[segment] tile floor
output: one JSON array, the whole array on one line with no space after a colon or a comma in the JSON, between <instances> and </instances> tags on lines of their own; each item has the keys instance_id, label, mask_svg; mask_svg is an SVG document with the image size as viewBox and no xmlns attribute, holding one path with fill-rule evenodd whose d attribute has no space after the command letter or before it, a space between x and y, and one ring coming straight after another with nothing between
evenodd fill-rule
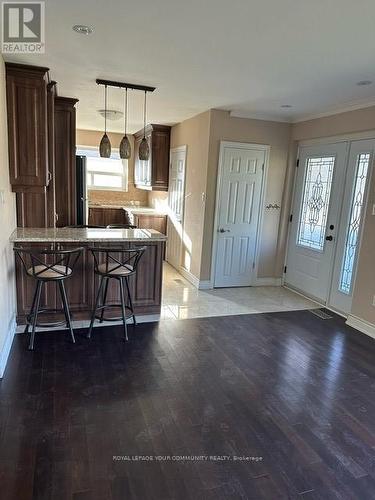
<instances>
[{"instance_id":1,"label":"tile floor","mask_svg":"<svg viewBox=\"0 0 375 500\"><path fill-rule=\"evenodd\" d=\"M256 287L222 288L211 290L198 290L184 278L169 264L165 263L163 277L163 294L161 319L181 319L246 314L266 312L275 312L308 309L319 307L316 303L282 287Z\"/></svg>"}]
</instances>

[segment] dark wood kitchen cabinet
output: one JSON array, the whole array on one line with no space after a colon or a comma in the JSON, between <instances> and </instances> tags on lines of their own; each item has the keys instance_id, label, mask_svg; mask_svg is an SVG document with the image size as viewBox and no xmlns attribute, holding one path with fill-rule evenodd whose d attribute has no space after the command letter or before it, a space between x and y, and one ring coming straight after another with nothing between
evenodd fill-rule
<instances>
[{"instance_id":1,"label":"dark wood kitchen cabinet","mask_svg":"<svg viewBox=\"0 0 375 500\"><path fill-rule=\"evenodd\" d=\"M94 207L89 207L89 225L94 225L105 226L113 224L126 224L127 220L125 210L121 208L116 208Z\"/></svg>"},{"instance_id":2,"label":"dark wood kitchen cabinet","mask_svg":"<svg viewBox=\"0 0 375 500\"><path fill-rule=\"evenodd\" d=\"M56 208L56 227L62 227L76 224L76 168L75 161L76 111L75 106L78 100L70 98L55 96L54 119L55 139L54 143L55 157L55 186Z\"/></svg>"},{"instance_id":3,"label":"dark wood kitchen cabinet","mask_svg":"<svg viewBox=\"0 0 375 500\"><path fill-rule=\"evenodd\" d=\"M135 185L137 188L151 190L168 191L169 166L170 144L170 135L171 127L162 125L151 124L146 127L145 135L150 147L150 157L148 161L139 160L139 147L144 135L143 129L135 134L135 169L134 173Z\"/></svg>"},{"instance_id":4,"label":"dark wood kitchen cabinet","mask_svg":"<svg viewBox=\"0 0 375 500\"><path fill-rule=\"evenodd\" d=\"M9 157L10 181L13 191L23 191L25 187L36 192L43 192L49 181L50 176L48 166L48 137L47 114L47 100L48 68L6 63L6 82L8 129Z\"/></svg>"},{"instance_id":5,"label":"dark wood kitchen cabinet","mask_svg":"<svg viewBox=\"0 0 375 500\"><path fill-rule=\"evenodd\" d=\"M77 100L57 97L56 82L50 81L48 68L10 63L6 63L6 78L10 183L16 195L17 227L54 227L56 223L56 208L63 212L62 224L75 224L75 111L74 106Z\"/></svg>"},{"instance_id":6,"label":"dark wood kitchen cabinet","mask_svg":"<svg viewBox=\"0 0 375 500\"><path fill-rule=\"evenodd\" d=\"M146 246L146 250L140 262L136 275L130 277L129 282L136 314L160 314L162 279L162 264L164 248L164 241L157 241L127 242L115 243L106 241L100 243L91 241L76 243L56 242L52 244L48 242L43 243L19 242L16 246L24 246L28 248L33 248L36 253L41 250L54 245L62 250L83 247L83 252L76 264L73 275L64 281L73 320L86 320L90 319L99 282L98 276L94 274L94 263L92 254L88 248L92 246L101 246L117 248L120 246L124 248ZM18 257L16 261L17 324L25 324L26 315L29 313L31 306L36 284L35 279L26 274ZM61 309L61 303L59 292L56 287L56 282L49 282L44 285L41 300L42 309ZM109 303L119 303L120 296L119 287L117 280L110 280L107 299ZM40 315L39 321L54 321L63 319L63 314L47 313ZM118 315L119 311L115 309L113 314ZM112 311L107 311L106 316L110 315Z\"/></svg>"},{"instance_id":7,"label":"dark wood kitchen cabinet","mask_svg":"<svg viewBox=\"0 0 375 500\"><path fill-rule=\"evenodd\" d=\"M134 214L134 223L138 228L143 229L153 229L158 231L163 234L167 235L167 215L141 214Z\"/></svg>"}]
</instances>

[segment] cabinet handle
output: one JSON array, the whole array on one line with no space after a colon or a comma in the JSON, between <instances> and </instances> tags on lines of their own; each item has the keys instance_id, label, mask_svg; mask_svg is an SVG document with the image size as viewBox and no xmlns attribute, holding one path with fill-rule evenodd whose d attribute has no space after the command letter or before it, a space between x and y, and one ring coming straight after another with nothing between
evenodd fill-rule
<instances>
[{"instance_id":1,"label":"cabinet handle","mask_svg":"<svg viewBox=\"0 0 375 500\"><path fill-rule=\"evenodd\" d=\"M49 184L52 179L52 174L49 170L48 172L47 177L47 185L49 185Z\"/></svg>"},{"instance_id":2,"label":"cabinet handle","mask_svg":"<svg viewBox=\"0 0 375 500\"><path fill-rule=\"evenodd\" d=\"M58 213L55 213L55 221L57 222L59 218L59 217Z\"/></svg>"}]
</instances>

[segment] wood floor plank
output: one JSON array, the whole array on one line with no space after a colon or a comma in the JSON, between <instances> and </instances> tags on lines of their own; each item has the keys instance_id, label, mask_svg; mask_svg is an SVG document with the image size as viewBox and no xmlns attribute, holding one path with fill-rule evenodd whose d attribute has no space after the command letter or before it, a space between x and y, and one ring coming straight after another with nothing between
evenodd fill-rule
<instances>
[{"instance_id":1,"label":"wood floor plank","mask_svg":"<svg viewBox=\"0 0 375 500\"><path fill-rule=\"evenodd\" d=\"M76 332L77 343L72 346L64 332L39 333L35 352L27 351L28 336L16 335L6 372L0 384L0 475L2 500L155 500L236 499L375 500L375 342L345 325L339 316L324 321L307 311L287 312L167 321L130 328L130 342L123 342L121 326L97 329L91 341L86 339L84 330Z\"/></svg>"}]
</instances>

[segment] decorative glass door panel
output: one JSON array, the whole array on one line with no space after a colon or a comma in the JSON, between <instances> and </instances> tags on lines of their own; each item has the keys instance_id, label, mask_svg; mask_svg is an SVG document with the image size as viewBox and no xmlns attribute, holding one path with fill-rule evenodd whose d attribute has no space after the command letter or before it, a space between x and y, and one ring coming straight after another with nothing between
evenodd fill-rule
<instances>
[{"instance_id":1,"label":"decorative glass door panel","mask_svg":"<svg viewBox=\"0 0 375 500\"><path fill-rule=\"evenodd\" d=\"M340 227L338 229L336 252L333 269L333 275L329 300L329 305L340 312L349 313L351 309L352 297L359 246L361 234L363 217L366 203L368 182L374 157L375 140L367 140L351 141L347 164L346 183L342 206Z\"/></svg>"},{"instance_id":2,"label":"decorative glass door panel","mask_svg":"<svg viewBox=\"0 0 375 500\"><path fill-rule=\"evenodd\" d=\"M301 209L297 244L303 246L320 251L324 250L325 237L331 190L333 171L335 160L334 156L324 157L308 158L306 168L303 199Z\"/></svg>"},{"instance_id":3,"label":"decorative glass door panel","mask_svg":"<svg viewBox=\"0 0 375 500\"><path fill-rule=\"evenodd\" d=\"M359 233L364 200L367 176L370 159L370 153L363 153L358 155L357 160L357 170L351 205L351 209L349 222L347 230L345 248L339 287L340 291L349 294L351 291L353 279L353 272L359 238Z\"/></svg>"}]
</instances>

